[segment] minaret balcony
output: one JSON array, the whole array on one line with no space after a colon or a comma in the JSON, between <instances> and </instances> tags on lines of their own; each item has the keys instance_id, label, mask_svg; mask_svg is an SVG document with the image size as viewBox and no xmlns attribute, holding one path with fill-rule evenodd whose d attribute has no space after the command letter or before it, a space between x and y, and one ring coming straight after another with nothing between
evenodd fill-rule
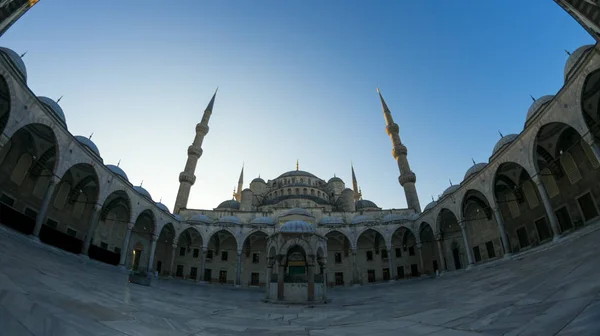
<instances>
[{"instance_id":1,"label":"minaret balcony","mask_svg":"<svg viewBox=\"0 0 600 336\"><path fill-rule=\"evenodd\" d=\"M201 148L197 148L192 145L188 147L188 156L193 156L197 158L197 159L200 158L203 153L203 151Z\"/></svg>"},{"instance_id":2,"label":"minaret balcony","mask_svg":"<svg viewBox=\"0 0 600 336\"><path fill-rule=\"evenodd\" d=\"M386 126L386 131L388 135L392 134L396 134L399 133L399 128L398 124L394 123L393 123Z\"/></svg>"},{"instance_id":3,"label":"minaret balcony","mask_svg":"<svg viewBox=\"0 0 600 336\"><path fill-rule=\"evenodd\" d=\"M416 175L411 171L408 172L400 175L398 179L401 186L403 186L407 183L415 183L416 181Z\"/></svg>"},{"instance_id":4,"label":"minaret balcony","mask_svg":"<svg viewBox=\"0 0 600 336\"><path fill-rule=\"evenodd\" d=\"M186 173L187 172L181 172L179 176L179 182L181 183L185 183L183 182L189 183L192 185L195 183L196 177L195 175Z\"/></svg>"},{"instance_id":5,"label":"minaret balcony","mask_svg":"<svg viewBox=\"0 0 600 336\"><path fill-rule=\"evenodd\" d=\"M392 154L395 159L399 159L397 158L402 155L406 156L407 154L407 147L401 144L397 144L392 150Z\"/></svg>"},{"instance_id":6,"label":"minaret balcony","mask_svg":"<svg viewBox=\"0 0 600 336\"><path fill-rule=\"evenodd\" d=\"M208 134L209 130L209 126L203 123L200 123L196 125L196 133L198 133L204 135L204 136Z\"/></svg>"}]
</instances>

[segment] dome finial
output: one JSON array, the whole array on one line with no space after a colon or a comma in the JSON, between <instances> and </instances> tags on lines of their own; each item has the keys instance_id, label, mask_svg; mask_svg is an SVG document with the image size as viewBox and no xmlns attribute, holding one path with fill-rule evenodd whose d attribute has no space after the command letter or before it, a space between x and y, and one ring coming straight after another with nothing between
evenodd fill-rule
<instances>
[{"instance_id":1,"label":"dome finial","mask_svg":"<svg viewBox=\"0 0 600 336\"><path fill-rule=\"evenodd\" d=\"M140 187L142 187L144 180L142 180L140 184Z\"/></svg>"},{"instance_id":2,"label":"dome finial","mask_svg":"<svg viewBox=\"0 0 600 336\"><path fill-rule=\"evenodd\" d=\"M25 51L24 53L20 55L20 58L23 58L28 52L29 51Z\"/></svg>"},{"instance_id":3,"label":"dome finial","mask_svg":"<svg viewBox=\"0 0 600 336\"><path fill-rule=\"evenodd\" d=\"M534 103L536 101L536 97L535 99L530 93L530 97Z\"/></svg>"},{"instance_id":4,"label":"dome finial","mask_svg":"<svg viewBox=\"0 0 600 336\"><path fill-rule=\"evenodd\" d=\"M161 195L159 202L160 203L162 203L162 197Z\"/></svg>"},{"instance_id":5,"label":"dome finial","mask_svg":"<svg viewBox=\"0 0 600 336\"><path fill-rule=\"evenodd\" d=\"M119 167L121 160L120 158L117 164L117 167Z\"/></svg>"},{"instance_id":6,"label":"dome finial","mask_svg":"<svg viewBox=\"0 0 600 336\"><path fill-rule=\"evenodd\" d=\"M564 50L567 55L570 56L571 56L571 52L569 52L569 51L565 49L566 50Z\"/></svg>"},{"instance_id":7,"label":"dome finial","mask_svg":"<svg viewBox=\"0 0 600 336\"><path fill-rule=\"evenodd\" d=\"M501 138L503 138L504 137L502 133L498 130L498 132Z\"/></svg>"},{"instance_id":8,"label":"dome finial","mask_svg":"<svg viewBox=\"0 0 600 336\"><path fill-rule=\"evenodd\" d=\"M95 132L92 132L89 137L88 139L91 140L94 133Z\"/></svg>"},{"instance_id":9,"label":"dome finial","mask_svg":"<svg viewBox=\"0 0 600 336\"><path fill-rule=\"evenodd\" d=\"M61 95L57 100L56 102L59 103L64 96L65 95Z\"/></svg>"},{"instance_id":10,"label":"dome finial","mask_svg":"<svg viewBox=\"0 0 600 336\"><path fill-rule=\"evenodd\" d=\"M472 161L473 165L476 165L476 163L474 159L472 157Z\"/></svg>"},{"instance_id":11,"label":"dome finial","mask_svg":"<svg viewBox=\"0 0 600 336\"><path fill-rule=\"evenodd\" d=\"M453 186L453 184L451 180L452 179L449 179L450 185L451 186Z\"/></svg>"},{"instance_id":12,"label":"dome finial","mask_svg":"<svg viewBox=\"0 0 600 336\"><path fill-rule=\"evenodd\" d=\"M434 199L434 197L435 196L431 195L432 202L436 201Z\"/></svg>"},{"instance_id":13,"label":"dome finial","mask_svg":"<svg viewBox=\"0 0 600 336\"><path fill-rule=\"evenodd\" d=\"M297 158L296 167L296 171L300 170L299 169L299 161Z\"/></svg>"}]
</instances>

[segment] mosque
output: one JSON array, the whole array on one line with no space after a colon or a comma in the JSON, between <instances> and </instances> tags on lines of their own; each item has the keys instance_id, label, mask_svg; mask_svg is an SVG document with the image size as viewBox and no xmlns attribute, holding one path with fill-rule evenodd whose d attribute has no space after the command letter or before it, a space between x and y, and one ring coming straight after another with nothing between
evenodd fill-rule
<instances>
[{"instance_id":1,"label":"mosque","mask_svg":"<svg viewBox=\"0 0 600 336\"><path fill-rule=\"evenodd\" d=\"M328 287L361 285L466 269L510 256L542 244L551 244L574 231L598 221L600 212L600 46L584 45L570 53L564 68L564 85L558 92L535 98L524 116L523 127L519 133L503 135L491 151L488 162L475 163L466 170L463 181L449 187L422 209L416 191L416 175L409 166L407 145L401 140L399 127L380 92L379 96L394 159L399 169L398 181L405 193L408 209L383 209L362 196L353 167L351 189L338 177L323 179L298 168L270 179L254 178L245 189L243 167L233 199L223 201L213 209L188 209L187 202L196 178L195 169L203 152L203 140L209 133L209 121L215 107L216 93L212 96L196 129L196 136L187 150L188 158L179 177L180 185L172 212L141 186L134 186L120 166L103 162L99 148L90 138L69 133L66 115L56 100L34 94L27 85L27 70L19 54L5 47L0 51L0 222L41 242L127 270L145 270L149 274L199 282L263 288L267 301L325 301Z\"/></svg>"}]
</instances>

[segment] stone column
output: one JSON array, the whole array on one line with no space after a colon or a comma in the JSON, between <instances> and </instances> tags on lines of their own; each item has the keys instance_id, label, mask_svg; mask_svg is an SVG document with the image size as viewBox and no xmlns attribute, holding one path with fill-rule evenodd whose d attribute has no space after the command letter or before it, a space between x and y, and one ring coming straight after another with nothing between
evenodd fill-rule
<instances>
[{"instance_id":1,"label":"stone column","mask_svg":"<svg viewBox=\"0 0 600 336\"><path fill-rule=\"evenodd\" d=\"M206 262L206 258L208 250L208 247L204 246L203 245L202 249L201 272L201 281L205 281L207 280L204 280L205 274ZM210 279L208 281L210 284Z\"/></svg>"},{"instance_id":2,"label":"stone column","mask_svg":"<svg viewBox=\"0 0 600 336\"><path fill-rule=\"evenodd\" d=\"M447 270L447 266L446 266L443 252L442 243L442 238L441 234L436 234L435 237L436 240L439 257L439 264L438 268L440 272L440 273Z\"/></svg>"},{"instance_id":3,"label":"stone column","mask_svg":"<svg viewBox=\"0 0 600 336\"><path fill-rule=\"evenodd\" d=\"M390 247L388 250L387 248L388 261L388 265L390 276L390 281L394 281L395 280L394 273L395 273L394 269L392 251Z\"/></svg>"},{"instance_id":4,"label":"stone column","mask_svg":"<svg viewBox=\"0 0 600 336\"><path fill-rule=\"evenodd\" d=\"M314 273L314 265L310 264L312 265L307 265L307 285L308 297L308 301L314 301L315 296Z\"/></svg>"},{"instance_id":5,"label":"stone column","mask_svg":"<svg viewBox=\"0 0 600 336\"><path fill-rule=\"evenodd\" d=\"M59 180L56 176L51 176L48 186L45 192L39 212L36 218L35 225L32 236L39 239L39 234L41 230L42 226L46 220L47 216L47 211L51 201L53 197L54 191Z\"/></svg>"},{"instance_id":6,"label":"stone column","mask_svg":"<svg viewBox=\"0 0 600 336\"><path fill-rule=\"evenodd\" d=\"M236 273L235 284L233 284L237 287L240 287L241 285L241 277L242 257L242 251L240 250L237 251L236 269Z\"/></svg>"},{"instance_id":7,"label":"stone column","mask_svg":"<svg viewBox=\"0 0 600 336\"><path fill-rule=\"evenodd\" d=\"M284 298L284 266L281 264L279 264L278 269L278 282L277 299L279 300L283 300Z\"/></svg>"},{"instance_id":8,"label":"stone column","mask_svg":"<svg viewBox=\"0 0 600 336\"><path fill-rule=\"evenodd\" d=\"M173 273L175 258L177 251L176 252L178 245L178 241L174 240L172 244L172 250L170 263L169 270L169 278L173 278Z\"/></svg>"},{"instance_id":9,"label":"stone column","mask_svg":"<svg viewBox=\"0 0 600 336\"><path fill-rule=\"evenodd\" d=\"M271 283L272 271L273 265L269 264L267 266L266 278L265 287L265 299L268 300L270 299L270 291Z\"/></svg>"},{"instance_id":10,"label":"stone column","mask_svg":"<svg viewBox=\"0 0 600 336\"><path fill-rule=\"evenodd\" d=\"M323 266L321 271L322 273L323 284L322 293L322 298L325 302L327 299L327 270L326 266ZM323 265L326 265L326 261L325 264Z\"/></svg>"},{"instance_id":11,"label":"stone column","mask_svg":"<svg viewBox=\"0 0 600 336\"><path fill-rule=\"evenodd\" d=\"M505 258L510 256L511 254L511 250L503 221L502 215L500 210L498 206L497 206L493 208L494 214L494 215L496 219L500 235L504 250L504 256Z\"/></svg>"},{"instance_id":12,"label":"stone column","mask_svg":"<svg viewBox=\"0 0 600 336\"><path fill-rule=\"evenodd\" d=\"M551 205L550 200L545 187L539 176L540 175L536 175L532 177L532 179L536 185L541 198L545 208L554 236L553 241L559 240L561 235L557 218Z\"/></svg>"},{"instance_id":13,"label":"stone column","mask_svg":"<svg viewBox=\"0 0 600 336\"><path fill-rule=\"evenodd\" d=\"M354 250L352 250L352 257L353 275L353 285L359 285L359 275L357 263L356 258L356 251Z\"/></svg>"},{"instance_id":14,"label":"stone column","mask_svg":"<svg viewBox=\"0 0 600 336\"><path fill-rule=\"evenodd\" d=\"M467 268L471 268L474 262L473 261L472 251L469 243L466 228L466 224L462 222L459 225L461 229L462 234L465 248L468 260L468 264Z\"/></svg>"},{"instance_id":15,"label":"stone column","mask_svg":"<svg viewBox=\"0 0 600 336\"><path fill-rule=\"evenodd\" d=\"M147 270L148 273L151 274L153 269L154 256L156 249L157 241L159 237L159 235L155 234L152 235L152 240L149 259Z\"/></svg>"},{"instance_id":16,"label":"stone column","mask_svg":"<svg viewBox=\"0 0 600 336\"><path fill-rule=\"evenodd\" d=\"M125 269L126 256L129 251L129 244L133 227L134 227L134 223L128 223L128 227L121 251L120 260L119 264L122 269Z\"/></svg>"},{"instance_id":17,"label":"stone column","mask_svg":"<svg viewBox=\"0 0 600 336\"><path fill-rule=\"evenodd\" d=\"M94 234L99 222L100 213L102 206L98 204L95 204L90 221L89 227L85 239L82 251L83 256L88 256L89 252L89 248L93 239Z\"/></svg>"},{"instance_id":18,"label":"stone column","mask_svg":"<svg viewBox=\"0 0 600 336\"><path fill-rule=\"evenodd\" d=\"M592 138L590 141L587 141L590 146L592 150L595 155L596 159L600 162L600 148Z\"/></svg>"},{"instance_id":19,"label":"stone column","mask_svg":"<svg viewBox=\"0 0 600 336\"><path fill-rule=\"evenodd\" d=\"M422 253L422 244L420 241L417 243L417 247L419 259L419 265L421 272L419 273L424 274L425 274L425 270Z\"/></svg>"}]
</instances>

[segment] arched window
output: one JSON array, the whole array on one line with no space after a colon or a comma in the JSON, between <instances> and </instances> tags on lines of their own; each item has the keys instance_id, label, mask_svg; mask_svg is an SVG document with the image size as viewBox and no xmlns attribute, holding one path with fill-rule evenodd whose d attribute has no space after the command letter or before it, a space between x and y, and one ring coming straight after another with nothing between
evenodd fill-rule
<instances>
[{"instance_id":1,"label":"arched window","mask_svg":"<svg viewBox=\"0 0 600 336\"><path fill-rule=\"evenodd\" d=\"M303 195L308 195L308 193L307 188L303 188Z\"/></svg>"},{"instance_id":2,"label":"arched window","mask_svg":"<svg viewBox=\"0 0 600 336\"><path fill-rule=\"evenodd\" d=\"M304 179L302 178L300 178L300 183L304 184Z\"/></svg>"},{"instance_id":3,"label":"arched window","mask_svg":"<svg viewBox=\"0 0 600 336\"><path fill-rule=\"evenodd\" d=\"M43 199L45 192L48 188L52 172L46 169L41 172L41 173L37 181L33 191L33 195L39 199Z\"/></svg>"},{"instance_id":4,"label":"arched window","mask_svg":"<svg viewBox=\"0 0 600 336\"><path fill-rule=\"evenodd\" d=\"M291 188L288 188L288 190L287 194L290 195L292 194Z\"/></svg>"},{"instance_id":5,"label":"arched window","mask_svg":"<svg viewBox=\"0 0 600 336\"><path fill-rule=\"evenodd\" d=\"M73 213L73 217L76 219L80 219L82 216L86 206L87 202L87 195L84 193L80 193L74 206Z\"/></svg>"},{"instance_id":6,"label":"arched window","mask_svg":"<svg viewBox=\"0 0 600 336\"><path fill-rule=\"evenodd\" d=\"M54 207L57 209L61 210L63 209L70 191L70 184L67 182L63 182L65 183L61 183L60 187L55 197L54 203Z\"/></svg>"},{"instance_id":7,"label":"arched window","mask_svg":"<svg viewBox=\"0 0 600 336\"><path fill-rule=\"evenodd\" d=\"M28 153L21 155L11 175L11 181L18 185L22 184L27 172L31 166L33 162L32 156Z\"/></svg>"},{"instance_id":8,"label":"arched window","mask_svg":"<svg viewBox=\"0 0 600 336\"><path fill-rule=\"evenodd\" d=\"M298 195L299 193L299 188L295 188L295 194Z\"/></svg>"},{"instance_id":9,"label":"arched window","mask_svg":"<svg viewBox=\"0 0 600 336\"><path fill-rule=\"evenodd\" d=\"M600 167L600 164L594 153L592 149L586 142L582 141L581 140L581 145L593 168L596 169Z\"/></svg>"},{"instance_id":10,"label":"arched window","mask_svg":"<svg viewBox=\"0 0 600 336\"><path fill-rule=\"evenodd\" d=\"M310 194L311 192L311 196L315 196L315 190L313 189L311 189Z\"/></svg>"},{"instance_id":11,"label":"arched window","mask_svg":"<svg viewBox=\"0 0 600 336\"><path fill-rule=\"evenodd\" d=\"M581 174L570 153L564 152L560 157L560 162L571 184L578 182L581 178Z\"/></svg>"}]
</instances>

